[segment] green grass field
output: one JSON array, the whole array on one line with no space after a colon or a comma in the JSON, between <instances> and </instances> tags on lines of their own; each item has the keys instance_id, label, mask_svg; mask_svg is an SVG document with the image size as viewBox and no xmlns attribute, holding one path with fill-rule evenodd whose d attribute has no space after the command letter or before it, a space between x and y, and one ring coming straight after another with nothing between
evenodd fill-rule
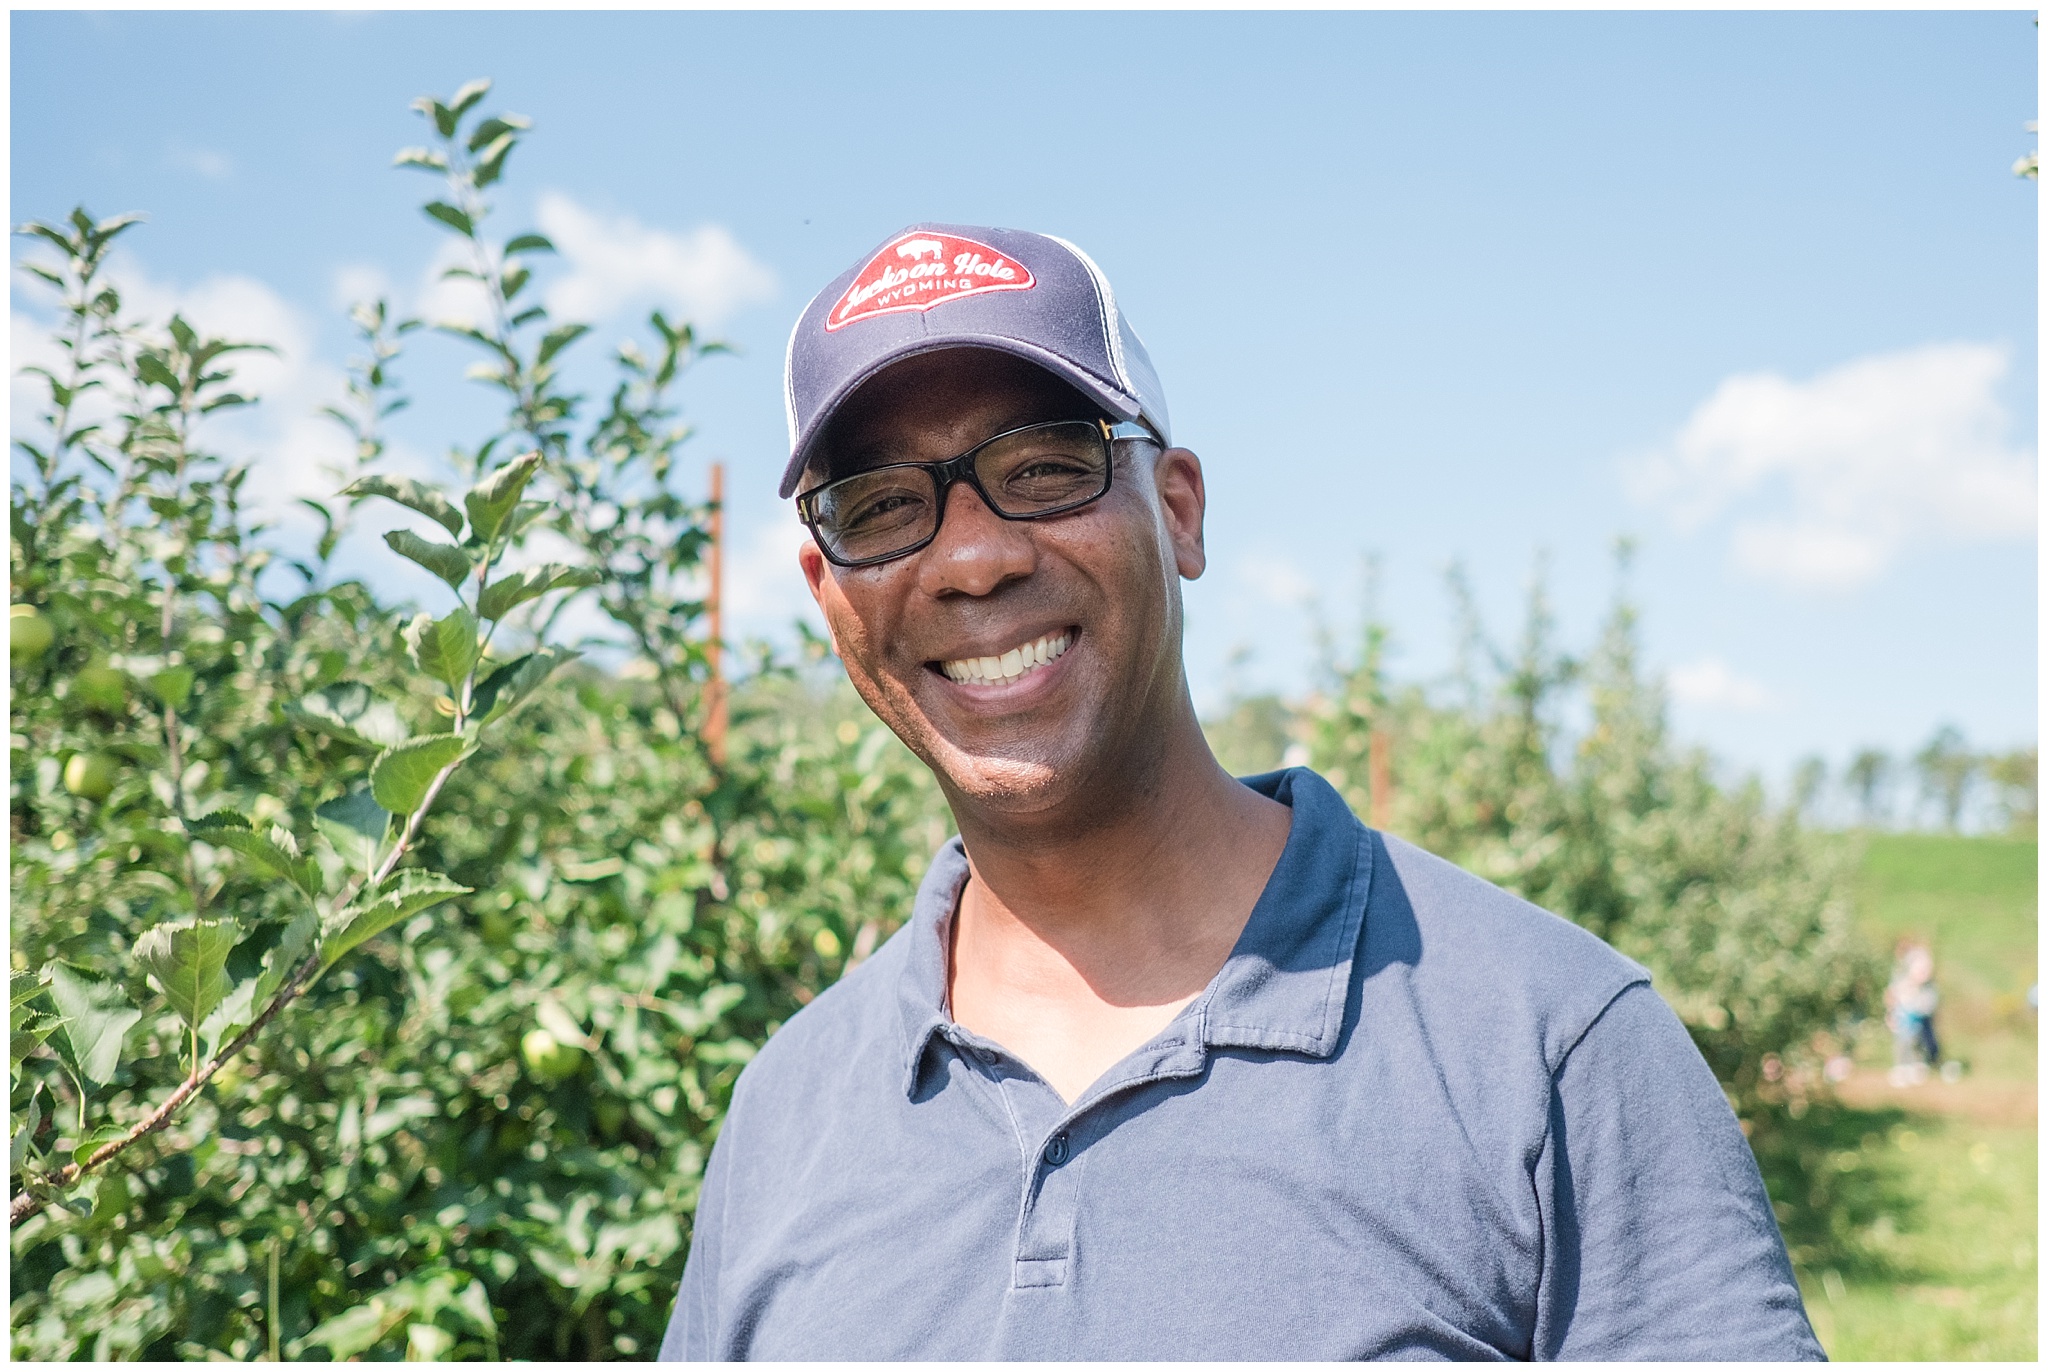
<instances>
[{"instance_id":1,"label":"green grass field","mask_svg":"<svg viewBox=\"0 0 2048 1372\"><path fill-rule=\"evenodd\" d=\"M2037 845L2032 841L1923 835L1872 836L1861 871L1859 918L1874 944L1887 950L1904 934L1927 938L1935 952L1944 1005L1937 1019L1945 1054L1968 1064L1963 1080L1898 1090L1885 1081L1890 1041L1877 1025L1858 1048L1859 1071L1841 1090L1845 1108L1832 1118L1833 1166L1857 1175L1872 1203L1860 1218L1859 1250L1869 1258L1851 1270L1801 1270L1799 1275L1818 1334L1832 1358L1850 1360L2033 1359L2037 1358L2037 1038L2024 997L2036 974Z\"/></svg>"}]
</instances>

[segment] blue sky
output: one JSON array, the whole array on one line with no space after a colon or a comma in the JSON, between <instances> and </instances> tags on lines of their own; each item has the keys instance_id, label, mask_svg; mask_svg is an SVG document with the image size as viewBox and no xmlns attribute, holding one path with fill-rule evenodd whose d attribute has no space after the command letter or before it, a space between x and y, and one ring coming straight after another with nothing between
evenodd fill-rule
<instances>
[{"instance_id":1,"label":"blue sky","mask_svg":"<svg viewBox=\"0 0 2048 1372\"><path fill-rule=\"evenodd\" d=\"M785 449L778 374L784 336L810 292L905 223L924 218L1033 227L1077 240L1103 265L1160 367L1179 438L1206 460L1211 572L1188 590L1190 680L1205 709L1234 689L1302 690L1313 680L1315 616L1343 630L1357 621L1364 555L1375 554L1401 675L1428 679L1452 660L1445 567L1463 562L1496 637L1511 639L1539 555L1567 642L1587 641L1612 595L1611 543L1632 535L1648 656L1670 675L1680 733L1775 779L1802 753L1913 747L1947 721L1984 747L2032 743L2036 728L2036 189L2008 170L2034 143L2036 31L2028 14L919 14L13 14L12 219L147 210L126 262L137 299L287 345L267 384L270 414L230 436L261 451L280 506L331 438L313 420L351 351L341 304L373 286L418 309L441 234L416 211L431 183L388 167L396 147L424 140L409 100L488 74L495 104L533 117L496 221L508 230L541 221L563 243L550 298L615 342L656 302L704 316L742 352L704 365L684 396L698 427L689 480L714 456L728 462L737 629L774 636L807 605L791 552L796 525L772 491ZM423 337L401 368L416 401L393 437L420 461L482 430L490 411L454 343ZM17 366L41 302L15 283Z\"/></svg>"}]
</instances>

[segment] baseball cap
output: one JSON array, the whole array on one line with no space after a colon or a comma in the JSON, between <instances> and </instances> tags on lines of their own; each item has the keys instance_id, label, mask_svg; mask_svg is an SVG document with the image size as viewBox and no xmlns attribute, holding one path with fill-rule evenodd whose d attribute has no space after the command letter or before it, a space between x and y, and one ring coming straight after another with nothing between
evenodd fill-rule
<instances>
[{"instance_id":1,"label":"baseball cap","mask_svg":"<svg viewBox=\"0 0 2048 1372\"><path fill-rule=\"evenodd\" d=\"M863 257L812 298L792 332L786 353L784 389L792 452L779 489L783 499L794 494L813 445L837 408L862 384L893 363L917 354L960 346L999 350L1035 363L1076 387L1120 421L1141 420L1166 444L1172 442L1163 390L1142 342L1122 312L1106 276L1080 248L1058 237L1011 229L921 222L906 228Z\"/></svg>"}]
</instances>

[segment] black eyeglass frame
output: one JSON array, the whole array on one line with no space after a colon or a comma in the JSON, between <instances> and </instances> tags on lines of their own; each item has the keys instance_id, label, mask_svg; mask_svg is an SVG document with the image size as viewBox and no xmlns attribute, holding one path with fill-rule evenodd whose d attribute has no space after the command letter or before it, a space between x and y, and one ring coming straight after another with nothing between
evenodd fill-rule
<instances>
[{"instance_id":1,"label":"black eyeglass frame","mask_svg":"<svg viewBox=\"0 0 2048 1372\"><path fill-rule=\"evenodd\" d=\"M835 565L850 568L872 566L916 553L933 542L942 525L951 486L962 481L977 493L985 507L1000 518L1017 523L1067 514L1100 500L1111 489L1114 464L1114 443L1119 440L1139 440L1165 446L1148 426L1134 421L1113 422L1099 417L1094 421L1103 435L1106 459L1101 487L1085 497L1050 508L1018 514L1006 513L983 486L975 469L975 459L987 447L1029 431L1075 424L1075 420L1054 420L1025 425L996 434L955 457L936 463L892 463L866 469L819 485L797 496L798 514L827 560ZM908 469L929 472L936 488L934 526L922 539L901 549L874 557L850 559L837 555L815 521L815 502L826 492L843 483L882 472Z\"/></svg>"}]
</instances>

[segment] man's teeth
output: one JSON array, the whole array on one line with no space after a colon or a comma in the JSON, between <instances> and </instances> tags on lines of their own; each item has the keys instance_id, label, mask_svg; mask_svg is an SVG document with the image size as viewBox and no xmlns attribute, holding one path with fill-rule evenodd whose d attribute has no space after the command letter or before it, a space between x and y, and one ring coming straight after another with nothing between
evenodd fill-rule
<instances>
[{"instance_id":1,"label":"man's teeth","mask_svg":"<svg viewBox=\"0 0 2048 1372\"><path fill-rule=\"evenodd\" d=\"M944 674L958 683L1007 684L1063 655L1071 644L1071 634L1063 631L1047 635L997 656L987 656L944 661L940 665Z\"/></svg>"}]
</instances>

